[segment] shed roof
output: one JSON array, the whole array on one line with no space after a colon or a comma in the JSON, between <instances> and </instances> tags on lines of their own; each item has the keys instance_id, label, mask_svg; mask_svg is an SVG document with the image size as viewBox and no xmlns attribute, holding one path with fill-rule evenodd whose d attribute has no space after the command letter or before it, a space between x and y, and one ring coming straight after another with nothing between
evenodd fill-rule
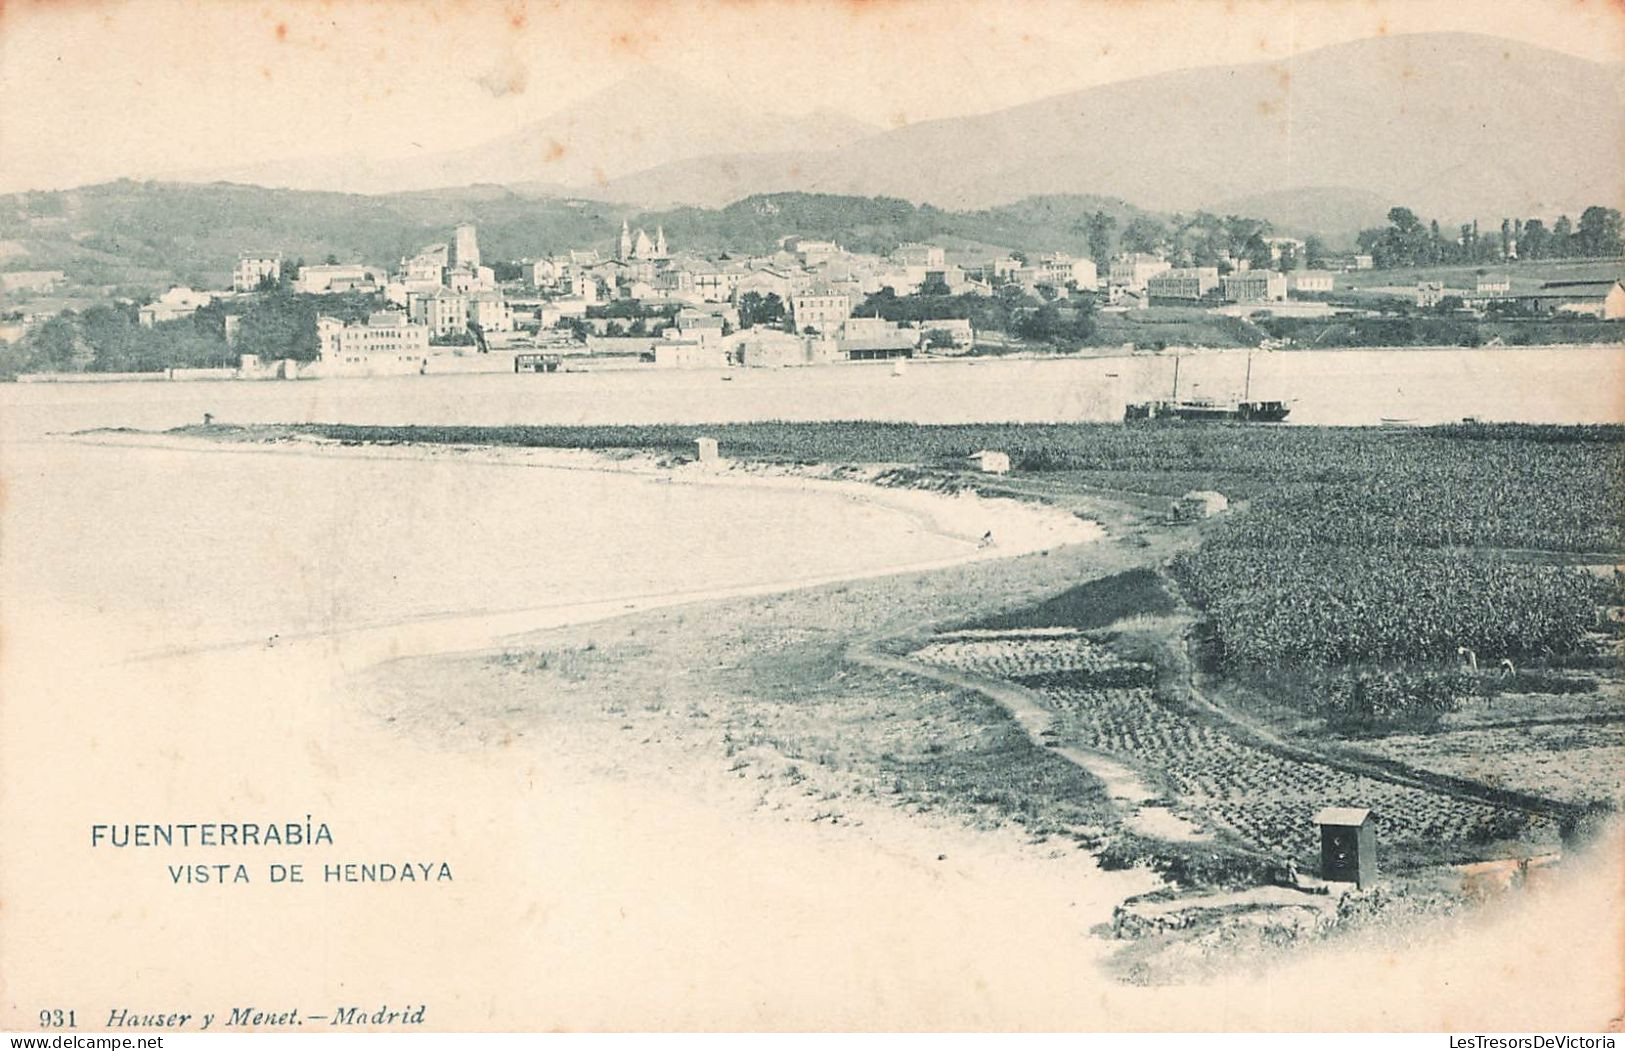
<instances>
[{"instance_id":1,"label":"shed roof","mask_svg":"<svg viewBox=\"0 0 1625 1051\"><path fill-rule=\"evenodd\" d=\"M1369 809L1348 807L1328 807L1321 810L1315 817L1315 822L1320 825L1351 826L1358 826L1364 824L1370 815Z\"/></svg>"}]
</instances>

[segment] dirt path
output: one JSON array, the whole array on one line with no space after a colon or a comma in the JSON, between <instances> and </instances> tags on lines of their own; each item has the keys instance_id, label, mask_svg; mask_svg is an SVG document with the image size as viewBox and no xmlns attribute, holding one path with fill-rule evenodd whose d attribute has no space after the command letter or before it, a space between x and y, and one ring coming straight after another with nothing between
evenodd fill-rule
<instances>
[{"instance_id":1,"label":"dirt path","mask_svg":"<svg viewBox=\"0 0 1625 1051\"><path fill-rule=\"evenodd\" d=\"M856 645L846 651L847 659L864 666L918 676L961 689L978 692L1002 706L1034 745L1071 762L1102 782L1111 801L1122 812L1124 825L1146 836L1173 841L1193 841L1210 837L1193 823L1171 812L1165 805L1156 802L1163 794L1146 783L1135 769L1106 754L1059 742L1055 714L1028 689L1008 682L877 653L864 645Z\"/></svg>"}]
</instances>

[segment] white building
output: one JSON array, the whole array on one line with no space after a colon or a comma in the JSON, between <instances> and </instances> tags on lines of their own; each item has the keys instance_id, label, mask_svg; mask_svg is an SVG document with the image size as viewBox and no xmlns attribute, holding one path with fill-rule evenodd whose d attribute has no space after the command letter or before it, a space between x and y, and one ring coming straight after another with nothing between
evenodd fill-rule
<instances>
[{"instance_id":1,"label":"white building","mask_svg":"<svg viewBox=\"0 0 1625 1051\"><path fill-rule=\"evenodd\" d=\"M371 314L365 322L345 322L337 318L322 316L317 319L319 361L324 371L360 374L392 373L409 374L423 372L428 360L430 332L426 326L410 323L400 311L382 311Z\"/></svg>"},{"instance_id":2,"label":"white building","mask_svg":"<svg viewBox=\"0 0 1625 1051\"><path fill-rule=\"evenodd\" d=\"M484 333L505 333L514 331L514 317L512 307L499 293L483 292L474 295L468 299L469 320L478 325Z\"/></svg>"},{"instance_id":3,"label":"white building","mask_svg":"<svg viewBox=\"0 0 1625 1051\"><path fill-rule=\"evenodd\" d=\"M1295 291L1307 293L1331 293L1334 288L1334 276L1332 272L1327 270L1304 270L1293 273L1292 286Z\"/></svg>"},{"instance_id":4,"label":"white building","mask_svg":"<svg viewBox=\"0 0 1625 1051\"><path fill-rule=\"evenodd\" d=\"M893 255L894 261L902 267L941 268L945 265L945 251L941 246L925 243L905 243L898 246Z\"/></svg>"},{"instance_id":5,"label":"white building","mask_svg":"<svg viewBox=\"0 0 1625 1051\"><path fill-rule=\"evenodd\" d=\"M1144 289L1149 297L1187 301L1199 301L1220 287L1220 275L1217 267L1194 267L1190 268L1171 268L1148 278Z\"/></svg>"},{"instance_id":6,"label":"white building","mask_svg":"<svg viewBox=\"0 0 1625 1051\"><path fill-rule=\"evenodd\" d=\"M1286 299L1287 283L1286 275L1273 270L1249 270L1227 275L1222 278L1223 296L1227 301L1239 303L1250 302L1277 301Z\"/></svg>"},{"instance_id":7,"label":"white building","mask_svg":"<svg viewBox=\"0 0 1625 1051\"><path fill-rule=\"evenodd\" d=\"M443 284L445 271L449 266L449 248L445 243L426 246L415 255L401 260L398 276L400 281L407 284Z\"/></svg>"},{"instance_id":8,"label":"white building","mask_svg":"<svg viewBox=\"0 0 1625 1051\"><path fill-rule=\"evenodd\" d=\"M1093 291L1098 287L1098 275L1095 263L1088 258L1075 258L1065 253L1055 253L1041 256L1038 264L1039 272L1039 283L1047 283L1054 287L1064 288L1075 284L1080 290Z\"/></svg>"},{"instance_id":9,"label":"white building","mask_svg":"<svg viewBox=\"0 0 1625 1051\"><path fill-rule=\"evenodd\" d=\"M672 342L660 341L652 345L655 366L666 368L725 368L728 363L726 350L718 345L695 342Z\"/></svg>"},{"instance_id":10,"label":"white building","mask_svg":"<svg viewBox=\"0 0 1625 1051\"><path fill-rule=\"evenodd\" d=\"M409 300L410 319L414 322L426 326L433 337L444 337L467 332L469 313L469 297L443 288L432 293L412 295Z\"/></svg>"},{"instance_id":11,"label":"white building","mask_svg":"<svg viewBox=\"0 0 1625 1051\"><path fill-rule=\"evenodd\" d=\"M1142 253L1129 253L1119 257L1112 263L1109 274L1109 281L1113 285L1129 288L1138 291L1144 291L1149 278L1172 268L1172 264L1158 256Z\"/></svg>"},{"instance_id":12,"label":"white building","mask_svg":"<svg viewBox=\"0 0 1625 1051\"><path fill-rule=\"evenodd\" d=\"M480 266L480 257L475 224L465 223L456 227L454 237L452 261L453 265L472 269Z\"/></svg>"},{"instance_id":13,"label":"white building","mask_svg":"<svg viewBox=\"0 0 1625 1051\"><path fill-rule=\"evenodd\" d=\"M794 295L791 299L792 315L796 328L802 331L811 328L824 335L829 335L839 330L851 315L851 297L845 294L811 291Z\"/></svg>"},{"instance_id":14,"label":"white building","mask_svg":"<svg viewBox=\"0 0 1625 1051\"><path fill-rule=\"evenodd\" d=\"M352 291L375 292L387 285L387 277L381 269L358 264L301 266L295 284L295 290L302 293L313 294L339 293Z\"/></svg>"},{"instance_id":15,"label":"white building","mask_svg":"<svg viewBox=\"0 0 1625 1051\"><path fill-rule=\"evenodd\" d=\"M213 293L182 287L172 287L153 303L138 308L138 320L143 327L152 327L155 323L171 321L188 316L212 302L214 297Z\"/></svg>"},{"instance_id":16,"label":"white building","mask_svg":"<svg viewBox=\"0 0 1625 1051\"><path fill-rule=\"evenodd\" d=\"M263 281L268 279L272 282L279 281L281 273L281 259L273 256L256 257L252 256L241 256L233 268L232 287L235 292L251 292L257 290Z\"/></svg>"},{"instance_id":17,"label":"white building","mask_svg":"<svg viewBox=\"0 0 1625 1051\"><path fill-rule=\"evenodd\" d=\"M781 243L782 254L786 253L795 257L804 265L813 266L827 261L834 257L842 254L843 250L839 245L831 241L799 237L785 238Z\"/></svg>"}]
</instances>

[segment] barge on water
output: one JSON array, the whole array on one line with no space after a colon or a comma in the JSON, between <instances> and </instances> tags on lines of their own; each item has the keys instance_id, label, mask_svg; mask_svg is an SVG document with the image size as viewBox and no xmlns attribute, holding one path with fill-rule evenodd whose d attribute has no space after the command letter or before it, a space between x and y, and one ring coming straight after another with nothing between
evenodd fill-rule
<instances>
[{"instance_id":1,"label":"barge on water","mask_svg":"<svg viewBox=\"0 0 1625 1051\"><path fill-rule=\"evenodd\" d=\"M1172 399L1128 404L1124 413L1124 422L1170 420L1197 422L1283 422L1290 413L1290 407L1282 400L1245 400L1250 393L1251 359L1248 355L1246 389L1241 401L1224 401L1202 398L1178 399L1179 358L1175 357Z\"/></svg>"}]
</instances>

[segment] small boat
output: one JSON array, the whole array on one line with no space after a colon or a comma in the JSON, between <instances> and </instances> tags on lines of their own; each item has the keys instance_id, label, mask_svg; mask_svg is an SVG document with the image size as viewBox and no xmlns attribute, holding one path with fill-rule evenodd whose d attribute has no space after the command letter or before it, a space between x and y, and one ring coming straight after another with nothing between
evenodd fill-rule
<instances>
[{"instance_id":1,"label":"small boat","mask_svg":"<svg viewBox=\"0 0 1625 1051\"><path fill-rule=\"evenodd\" d=\"M1415 418L1401 418L1381 417L1380 422L1382 426L1390 426L1394 427L1405 426L1414 426L1416 422Z\"/></svg>"}]
</instances>

